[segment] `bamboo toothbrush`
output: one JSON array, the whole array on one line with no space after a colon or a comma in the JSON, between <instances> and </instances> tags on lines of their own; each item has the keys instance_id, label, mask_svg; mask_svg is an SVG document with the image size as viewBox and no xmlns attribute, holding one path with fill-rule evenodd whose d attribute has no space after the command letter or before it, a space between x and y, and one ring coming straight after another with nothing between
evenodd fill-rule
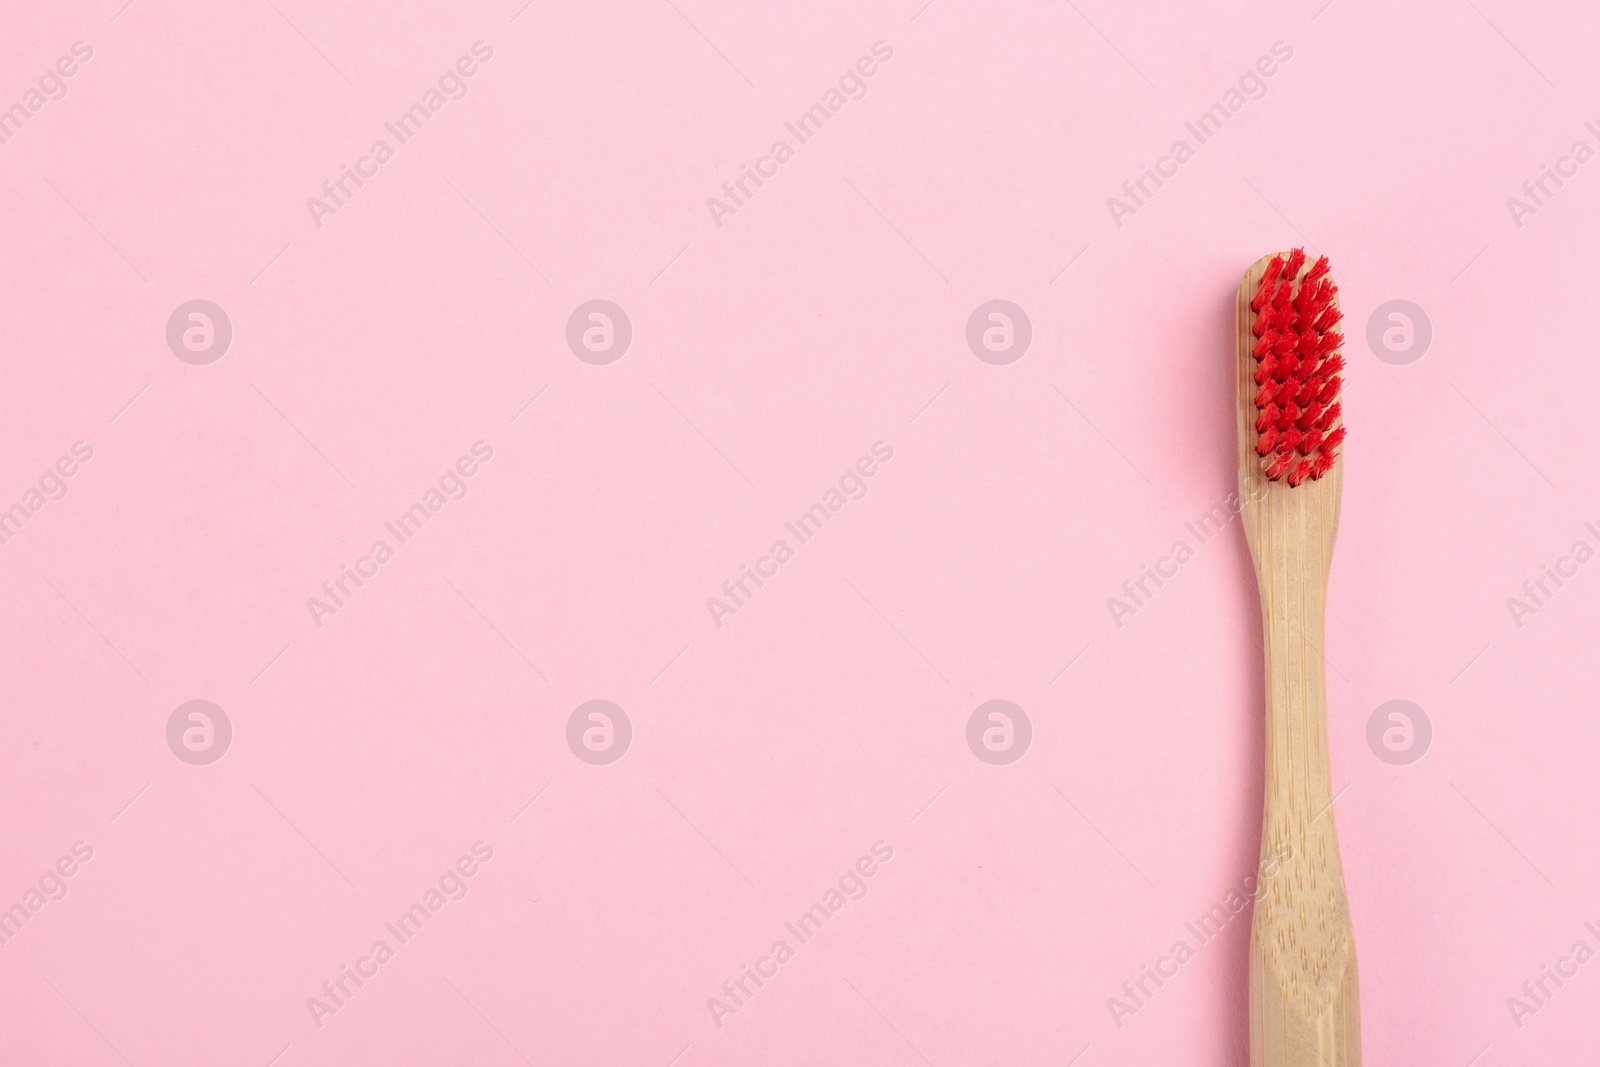
<instances>
[{"instance_id":1,"label":"bamboo toothbrush","mask_svg":"<svg viewBox=\"0 0 1600 1067\"><path fill-rule=\"evenodd\" d=\"M1250 1067L1360 1067L1361 1057L1356 956L1332 809L1323 654L1326 587L1339 516L1343 466L1337 454L1344 437L1339 397L1343 364L1337 295L1325 256L1308 265L1302 249L1260 259L1245 275L1238 294L1237 336L1239 483L1243 523L1257 575L1263 618L1266 713L1266 770L1261 862L1250 949Z\"/></svg>"}]
</instances>

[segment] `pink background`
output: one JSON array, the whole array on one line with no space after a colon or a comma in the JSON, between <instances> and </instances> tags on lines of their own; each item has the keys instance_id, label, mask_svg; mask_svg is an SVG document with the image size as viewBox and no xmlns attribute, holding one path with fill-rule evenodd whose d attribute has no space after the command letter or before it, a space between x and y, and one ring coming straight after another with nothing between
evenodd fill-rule
<instances>
[{"instance_id":1,"label":"pink background","mask_svg":"<svg viewBox=\"0 0 1600 1067\"><path fill-rule=\"evenodd\" d=\"M81 439L95 454L0 552L0 908L17 903L78 840L94 854L0 951L0 1060L8 1064L179 1065L1242 1064L1247 916L1235 921L1119 1029L1106 1003L1255 867L1261 796L1259 623L1242 536L1230 526L1119 629L1105 603L1233 487L1232 306L1237 278L1258 255L1302 243L1334 257L1350 328L1344 517L1329 598L1331 745L1371 1064L1547 1064L1592 1054L1600 963L1588 964L1519 1029L1505 1002L1600 922L1594 657L1600 564L1589 564L1519 629L1505 602L1600 520L1593 285L1600 163L1589 163L1519 228L1505 202L1600 120L1594 13L1576 2L1114 4L1103 0L746 6L687 0L423 3L108 0L13 7L0 40L0 105L10 106L81 39L94 54L0 151L0 508L15 504ZM305 605L479 439L495 457L320 630ZM320 1029L305 1004L480 839L494 859ZM706 603L880 439L894 458L735 615L713 626ZM705 205L878 40L894 50L855 99L720 228ZM305 204L480 39L494 56L338 213L315 225ZM706 1005L880 839L895 857L720 1029ZM1106 205L1279 40L1294 51L1254 99L1119 228ZM991 767L966 747L967 716L990 698L1025 708L1035 735L1020 762ZM596 697L625 708L635 735L620 762L592 767L567 748L567 716ZM567 349L567 316L592 298L621 305L635 334L621 361L593 367ZM194 367L167 348L168 315L197 297L225 308L235 337L219 362ZM972 309L997 297L1022 306L1035 336L1019 362L989 366L964 341ZM214 700L235 729L224 759L192 767L167 747L167 718L189 699ZM1425 758L1394 767L1368 749L1367 717L1388 699L1416 701L1434 726ZM1373 309L1397 298L1423 307L1435 336L1420 362L1381 363L1363 338Z\"/></svg>"}]
</instances>

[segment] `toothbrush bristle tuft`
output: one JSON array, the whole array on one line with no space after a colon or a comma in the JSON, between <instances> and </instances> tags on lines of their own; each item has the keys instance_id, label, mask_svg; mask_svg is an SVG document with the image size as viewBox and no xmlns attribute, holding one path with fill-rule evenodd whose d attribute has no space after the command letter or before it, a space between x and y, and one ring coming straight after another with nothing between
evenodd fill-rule
<instances>
[{"instance_id":1,"label":"toothbrush bristle tuft","mask_svg":"<svg viewBox=\"0 0 1600 1067\"><path fill-rule=\"evenodd\" d=\"M1334 331L1343 316L1334 301L1337 295L1326 255L1317 259L1301 278L1306 259L1303 249L1295 249L1288 255L1271 258L1252 299L1255 370L1251 380L1259 386L1253 401L1258 410L1256 450L1266 479L1287 481L1291 488L1322 477L1332 469L1345 435L1339 400L1345 363L1340 351L1344 335Z\"/></svg>"}]
</instances>

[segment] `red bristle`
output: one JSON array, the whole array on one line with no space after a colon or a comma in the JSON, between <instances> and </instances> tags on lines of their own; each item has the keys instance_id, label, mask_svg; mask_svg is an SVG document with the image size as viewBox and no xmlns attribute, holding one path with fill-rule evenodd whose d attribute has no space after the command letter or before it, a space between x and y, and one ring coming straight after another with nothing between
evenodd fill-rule
<instances>
[{"instance_id":1,"label":"red bristle","mask_svg":"<svg viewBox=\"0 0 1600 1067\"><path fill-rule=\"evenodd\" d=\"M1259 288L1251 303L1251 309L1259 313L1266 300L1266 294L1270 293L1284 264L1281 256L1274 256L1270 261L1265 271Z\"/></svg>"},{"instance_id":2,"label":"red bristle","mask_svg":"<svg viewBox=\"0 0 1600 1067\"><path fill-rule=\"evenodd\" d=\"M1294 305L1297 310L1304 311L1312 311L1319 310L1326 305L1331 298L1331 286L1326 280L1320 281L1314 281L1307 277L1295 298Z\"/></svg>"},{"instance_id":3,"label":"red bristle","mask_svg":"<svg viewBox=\"0 0 1600 1067\"><path fill-rule=\"evenodd\" d=\"M1327 312L1327 306L1325 302L1309 301L1297 309L1295 323L1295 327L1299 333L1303 347L1314 348L1317 342L1320 330L1317 324Z\"/></svg>"},{"instance_id":4,"label":"red bristle","mask_svg":"<svg viewBox=\"0 0 1600 1067\"><path fill-rule=\"evenodd\" d=\"M1344 336L1332 330L1343 318L1335 303L1337 292L1326 256L1316 258L1303 278L1298 277L1307 260L1303 249L1295 249L1286 256L1274 256L1268 263L1250 303L1252 311L1253 357L1258 363L1251 376L1258 389L1253 402L1257 409L1255 450L1263 459L1263 474L1270 480L1286 480L1293 487L1321 477L1331 470L1344 434L1338 401L1345 361L1340 352Z\"/></svg>"}]
</instances>

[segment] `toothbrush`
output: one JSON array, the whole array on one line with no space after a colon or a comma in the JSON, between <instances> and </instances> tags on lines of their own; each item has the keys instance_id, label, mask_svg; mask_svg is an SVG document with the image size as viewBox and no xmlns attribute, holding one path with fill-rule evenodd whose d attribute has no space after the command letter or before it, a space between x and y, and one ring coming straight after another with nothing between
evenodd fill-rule
<instances>
[{"instance_id":1,"label":"toothbrush","mask_svg":"<svg viewBox=\"0 0 1600 1067\"><path fill-rule=\"evenodd\" d=\"M1302 249L1259 259L1244 276L1238 295L1237 344L1240 511L1255 567L1262 608L1266 701L1265 788L1261 856L1249 958L1250 1067L1360 1067L1361 1057L1356 955L1332 808L1323 653L1326 586L1338 523L1343 467L1338 457L1345 433L1341 419L1341 316L1326 256L1309 265Z\"/></svg>"}]
</instances>

